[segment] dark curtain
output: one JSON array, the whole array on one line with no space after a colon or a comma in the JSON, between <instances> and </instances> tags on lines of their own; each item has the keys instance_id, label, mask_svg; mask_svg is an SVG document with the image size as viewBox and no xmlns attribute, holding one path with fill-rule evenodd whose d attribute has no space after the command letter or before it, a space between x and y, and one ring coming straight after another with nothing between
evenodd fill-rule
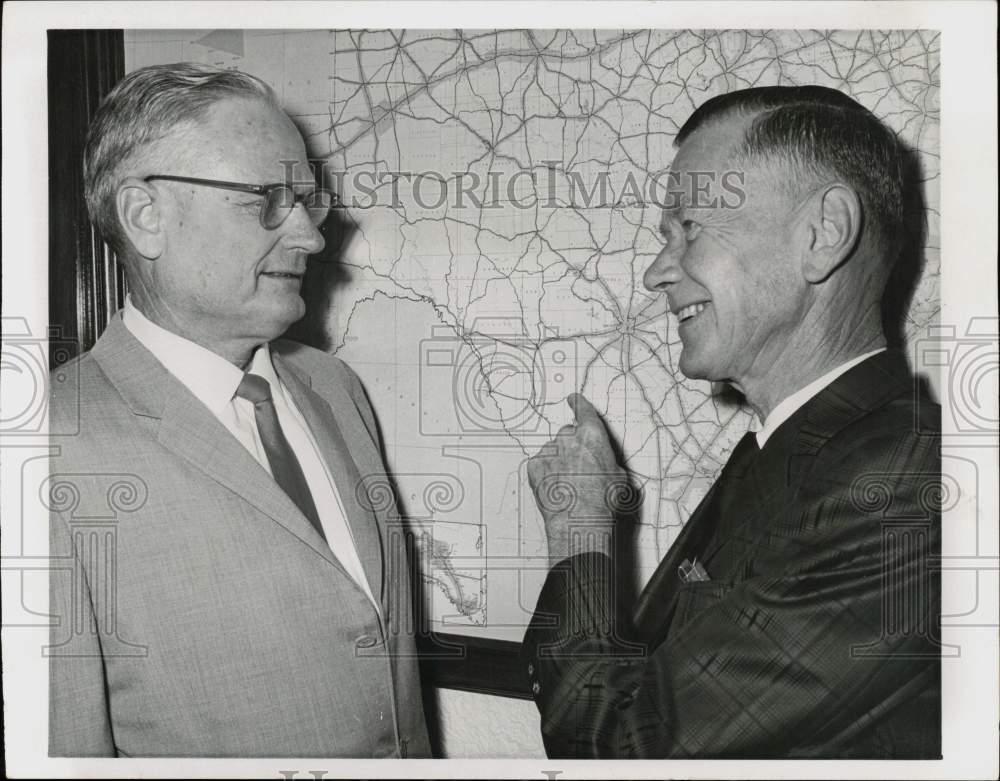
<instances>
[{"instance_id":1,"label":"dark curtain","mask_svg":"<svg viewBox=\"0 0 1000 781\"><path fill-rule=\"evenodd\" d=\"M48 35L47 77L48 85L49 228L49 319L52 340L60 343L61 349L50 349L51 367L91 348L111 316L124 303L125 283L123 269L89 222L84 201L82 155L87 128L103 97L125 75L123 30L49 30Z\"/></svg>"}]
</instances>

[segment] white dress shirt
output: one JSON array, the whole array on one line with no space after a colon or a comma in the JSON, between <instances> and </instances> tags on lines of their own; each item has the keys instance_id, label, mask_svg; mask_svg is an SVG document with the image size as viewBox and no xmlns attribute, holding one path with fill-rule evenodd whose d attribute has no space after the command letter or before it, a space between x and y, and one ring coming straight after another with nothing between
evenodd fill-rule
<instances>
[{"instance_id":1,"label":"white dress shirt","mask_svg":"<svg viewBox=\"0 0 1000 781\"><path fill-rule=\"evenodd\" d=\"M767 440L781 424L789 418L808 401L829 385L842 374L868 358L884 351L887 348L880 348L856 357L836 367L801 389L782 400L768 415L759 429L756 433L756 437L759 447L763 448Z\"/></svg>"},{"instance_id":2,"label":"white dress shirt","mask_svg":"<svg viewBox=\"0 0 1000 781\"><path fill-rule=\"evenodd\" d=\"M124 325L141 344L179 381L188 388L235 437L269 474L271 470L257 427L253 405L250 401L234 396L244 374L238 367L204 347L164 329L147 319L126 296L123 318ZM268 382L281 428L301 467L314 501L324 533L332 551L350 575L362 588L374 606L378 608L364 573L338 491L313 435L299 409L272 366L268 344L264 344L255 351L247 371L263 378Z\"/></svg>"}]
</instances>

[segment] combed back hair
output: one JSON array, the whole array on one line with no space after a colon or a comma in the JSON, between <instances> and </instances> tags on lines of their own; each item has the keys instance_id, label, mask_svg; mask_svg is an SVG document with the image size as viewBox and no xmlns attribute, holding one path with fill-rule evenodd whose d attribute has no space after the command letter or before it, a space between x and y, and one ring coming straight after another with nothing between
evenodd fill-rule
<instances>
[{"instance_id":1,"label":"combed back hair","mask_svg":"<svg viewBox=\"0 0 1000 781\"><path fill-rule=\"evenodd\" d=\"M108 244L117 252L123 253L129 245L118 223L115 203L118 186L134 166L135 158L178 127L202 120L214 103L231 98L245 98L265 100L277 106L278 101L271 87L258 78L245 73L193 63L177 63L145 67L127 74L103 100L88 130L83 159L85 196L89 217Z\"/></svg>"},{"instance_id":2,"label":"combed back hair","mask_svg":"<svg viewBox=\"0 0 1000 781\"><path fill-rule=\"evenodd\" d=\"M740 90L717 96L703 103L680 129L674 144L679 145L698 129L713 121L733 115L752 117L737 158L751 164L784 163L794 175L789 183L802 184L834 177L854 189L862 205L862 236L869 235L872 246L888 269L895 262L904 228L904 148L890 129L862 105L838 90L815 85L760 87Z\"/></svg>"}]
</instances>

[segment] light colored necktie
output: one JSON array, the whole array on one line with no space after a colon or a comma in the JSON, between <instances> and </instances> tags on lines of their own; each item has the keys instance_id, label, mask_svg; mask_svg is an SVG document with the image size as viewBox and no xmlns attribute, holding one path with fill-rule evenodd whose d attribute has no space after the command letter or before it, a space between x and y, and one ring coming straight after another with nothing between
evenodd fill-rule
<instances>
[{"instance_id":1,"label":"light colored necktie","mask_svg":"<svg viewBox=\"0 0 1000 781\"><path fill-rule=\"evenodd\" d=\"M251 402L254 406L257 428L275 481L310 521L325 541L325 535L314 502L302 469L280 426L272 397L269 382L256 374L245 373L235 394Z\"/></svg>"}]
</instances>

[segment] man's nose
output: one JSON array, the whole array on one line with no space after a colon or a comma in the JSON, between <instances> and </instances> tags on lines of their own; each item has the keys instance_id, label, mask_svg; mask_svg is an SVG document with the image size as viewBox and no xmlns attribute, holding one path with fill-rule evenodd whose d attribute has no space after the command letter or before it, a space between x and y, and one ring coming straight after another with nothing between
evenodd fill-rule
<instances>
[{"instance_id":1,"label":"man's nose","mask_svg":"<svg viewBox=\"0 0 1000 781\"><path fill-rule=\"evenodd\" d=\"M682 276L682 271L680 267L680 259L684 250L672 243L664 247L644 273L643 284L648 291L659 293L666 293L672 285L680 281Z\"/></svg>"},{"instance_id":2,"label":"man's nose","mask_svg":"<svg viewBox=\"0 0 1000 781\"><path fill-rule=\"evenodd\" d=\"M286 232L288 244L296 249L300 249L310 255L322 251L325 246L325 240L318 228L313 222L307 210L303 204L297 202L281 227Z\"/></svg>"}]
</instances>

